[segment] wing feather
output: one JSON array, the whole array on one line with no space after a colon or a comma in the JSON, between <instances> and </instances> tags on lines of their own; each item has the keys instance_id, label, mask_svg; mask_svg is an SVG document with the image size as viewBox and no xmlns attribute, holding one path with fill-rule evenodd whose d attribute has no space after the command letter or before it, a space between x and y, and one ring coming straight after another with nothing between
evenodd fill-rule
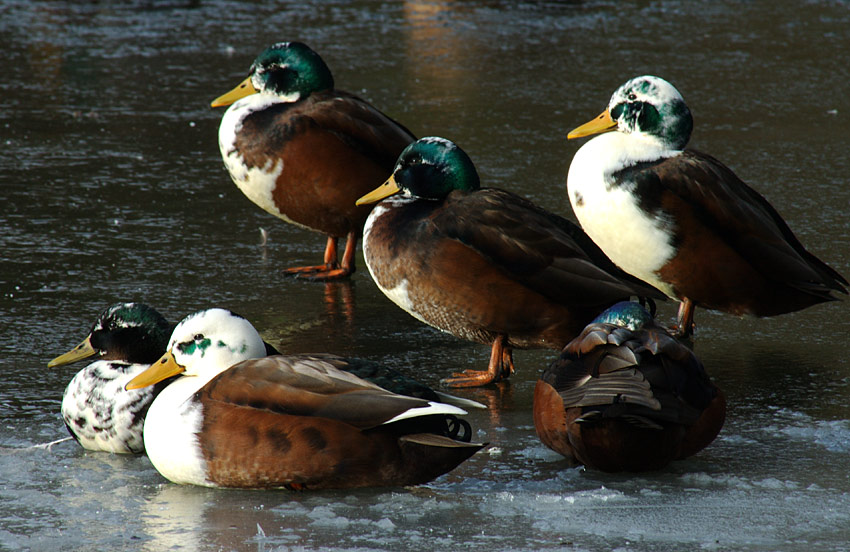
<instances>
[{"instance_id":1,"label":"wing feather","mask_svg":"<svg viewBox=\"0 0 850 552\"><path fill-rule=\"evenodd\" d=\"M291 415L329 418L345 422L361 429L366 429L401 419L434 414L466 414L462 409L418 398L395 394L341 369L346 363L345 359L328 355L286 355L247 360L233 366L213 379L198 392L204 399Z\"/></svg>"}]
</instances>

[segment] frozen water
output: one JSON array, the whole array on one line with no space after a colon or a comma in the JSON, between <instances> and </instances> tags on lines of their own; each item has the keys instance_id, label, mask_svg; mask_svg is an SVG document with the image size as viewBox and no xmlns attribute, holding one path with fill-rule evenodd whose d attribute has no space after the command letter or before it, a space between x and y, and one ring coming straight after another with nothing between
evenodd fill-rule
<instances>
[{"instance_id":1,"label":"frozen water","mask_svg":"<svg viewBox=\"0 0 850 552\"><path fill-rule=\"evenodd\" d=\"M850 274L848 133L835 99L849 96L850 69L844 57L850 13L840 2L782 0L769 4L732 2L359 2L244 3L219 1L90 3L8 1L2 4L4 108L0 112L3 207L0 214L0 439L0 550L252 551L354 550L781 551L850 551L850 363L843 347L850 332L850 301L835 302L778 318L754 320L698 310L695 350L729 399L728 421L717 441L699 455L650 474L605 474L572 466L538 442L531 424L531 401L537 374L555 357L552 351L515 351L517 371L509 385L457 393L492 407L468 416L476 438L492 444L449 475L415 488L306 493L226 491L166 483L145 458L86 452L66 438L59 412L61 394L76 368L46 370L47 361L77 344L106 304L141 299L173 319L210 305L228 307L250 318L268 340L288 352L325 351L379 360L433 385L454 371L482 367L490 350L426 328L387 300L370 280L361 256L351 284L316 284L280 278L279 267L317 262L325 238L278 221L243 198L222 167L216 140L221 111L208 108L209 101L239 82L259 49L278 40L302 38L322 53L341 88L355 90L419 134L449 137L471 154L485 185L506 188L571 218L565 190L566 169L578 145L564 141L565 133L601 111L615 87L633 75L653 72L675 82L696 116L693 146L719 157L775 205L804 244L846 276ZM676 305L661 304L661 320L672 320ZM258 228L269 229L263 246L256 245Z\"/></svg>"}]
</instances>

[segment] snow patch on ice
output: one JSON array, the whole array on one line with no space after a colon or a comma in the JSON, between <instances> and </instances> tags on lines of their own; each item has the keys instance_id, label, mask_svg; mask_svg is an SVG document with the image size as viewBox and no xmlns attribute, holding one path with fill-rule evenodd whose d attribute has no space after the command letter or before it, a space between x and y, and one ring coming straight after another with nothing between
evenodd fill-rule
<instances>
[{"instance_id":1,"label":"snow patch on ice","mask_svg":"<svg viewBox=\"0 0 850 552\"><path fill-rule=\"evenodd\" d=\"M804 413L781 408L777 408L774 417L777 423L764 427L764 431L771 434L779 434L784 435L794 440L812 442L831 452L845 453L850 451L850 420L818 420Z\"/></svg>"}]
</instances>

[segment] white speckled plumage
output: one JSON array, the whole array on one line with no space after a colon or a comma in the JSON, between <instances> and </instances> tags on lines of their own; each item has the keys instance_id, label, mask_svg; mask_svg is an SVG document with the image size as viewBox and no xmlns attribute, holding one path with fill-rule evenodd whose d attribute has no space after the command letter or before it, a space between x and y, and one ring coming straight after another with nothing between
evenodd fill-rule
<instances>
[{"instance_id":1,"label":"white speckled plumage","mask_svg":"<svg viewBox=\"0 0 850 552\"><path fill-rule=\"evenodd\" d=\"M146 370L151 362L163 353L173 326L154 309L139 303L116 303L108 307L99 315L87 337L75 348L51 361L47 366L53 368L96 356L100 358L79 371L71 380L64 391L61 413L68 429L82 447L89 450L119 453L140 453L144 451L142 432L145 414L156 395L165 384L138 390L127 391L123 388L132 378Z\"/></svg>"},{"instance_id":2,"label":"white speckled plumage","mask_svg":"<svg viewBox=\"0 0 850 552\"><path fill-rule=\"evenodd\" d=\"M147 369L150 365L101 360L93 363L77 373L69 383L64 393L61 408L61 414L69 430L84 449L121 453L140 453L144 451L142 432L145 413L156 395L154 386L125 392L124 386L135 376Z\"/></svg>"}]
</instances>

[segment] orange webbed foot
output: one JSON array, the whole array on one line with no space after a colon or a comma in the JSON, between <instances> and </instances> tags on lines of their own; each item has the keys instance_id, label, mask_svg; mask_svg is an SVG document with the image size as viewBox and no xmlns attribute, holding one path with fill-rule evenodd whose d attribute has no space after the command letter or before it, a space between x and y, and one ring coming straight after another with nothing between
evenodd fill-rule
<instances>
[{"instance_id":1,"label":"orange webbed foot","mask_svg":"<svg viewBox=\"0 0 850 552\"><path fill-rule=\"evenodd\" d=\"M452 387L472 387L481 386L507 379L515 370L512 358L512 349L506 344L507 340L506 336L498 336L492 344L490 362L486 371L476 370L467 370L457 373L453 373L451 378L445 378L442 382Z\"/></svg>"},{"instance_id":2,"label":"orange webbed foot","mask_svg":"<svg viewBox=\"0 0 850 552\"><path fill-rule=\"evenodd\" d=\"M321 265L289 268L282 271L283 275L314 281L324 281L337 280L347 278L354 272L352 269L343 268L339 267L335 265Z\"/></svg>"}]
</instances>

